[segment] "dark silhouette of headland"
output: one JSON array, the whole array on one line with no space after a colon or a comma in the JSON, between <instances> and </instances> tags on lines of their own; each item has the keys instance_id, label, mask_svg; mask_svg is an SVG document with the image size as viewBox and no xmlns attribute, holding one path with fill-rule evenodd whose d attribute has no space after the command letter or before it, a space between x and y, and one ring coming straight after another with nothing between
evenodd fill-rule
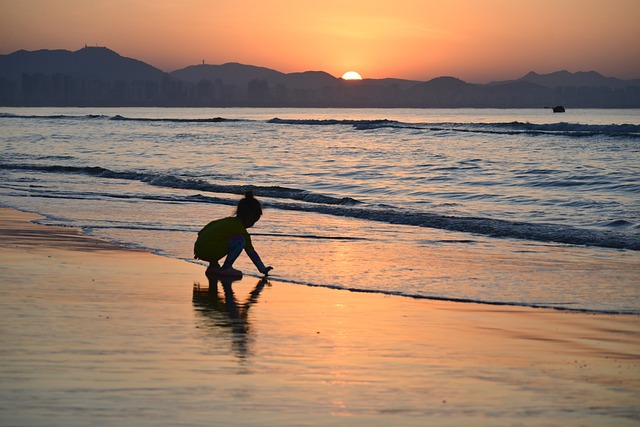
<instances>
[{"instance_id":1,"label":"dark silhouette of headland","mask_svg":"<svg viewBox=\"0 0 640 427\"><path fill-rule=\"evenodd\" d=\"M105 47L85 47L77 51L57 50L20 51L0 56L0 106L151 106L174 107L362 107L385 108L539 108L562 105L567 108L640 108L640 79L624 80L604 76L594 71L573 73L563 71L547 74L530 73L517 80L492 82L487 84L470 84L454 77L440 77L424 82L400 79L366 79L359 81L347 81L322 71L285 73L262 67L232 63L217 65L198 64L168 73L135 59L124 57Z\"/></svg>"}]
</instances>

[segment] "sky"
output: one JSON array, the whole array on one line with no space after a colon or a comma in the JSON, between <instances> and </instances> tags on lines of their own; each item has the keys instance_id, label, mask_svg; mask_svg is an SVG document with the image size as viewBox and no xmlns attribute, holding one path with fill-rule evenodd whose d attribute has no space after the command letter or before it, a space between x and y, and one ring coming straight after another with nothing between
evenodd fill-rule
<instances>
[{"instance_id":1,"label":"sky","mask_svg":"<svg viewBox=\"0 0 640 427\"><path fill-rule=\"evenodd\" d=\"M0 54L8 54L18 50L61 49L74 51L86 46L105 46L123 56L138 59L168 72L204 62L211 65L234 62L271 68L283 72L324 71L339 78L347 71L357 71L364 78L398 78L424 81L441 76L454 76L471 83L516 79L532 71L543 74L561 70L576 71L597 71L607 76L629 79L640 77L640 0L264 0L0 0Z\"/></svg>"}]
</instances>

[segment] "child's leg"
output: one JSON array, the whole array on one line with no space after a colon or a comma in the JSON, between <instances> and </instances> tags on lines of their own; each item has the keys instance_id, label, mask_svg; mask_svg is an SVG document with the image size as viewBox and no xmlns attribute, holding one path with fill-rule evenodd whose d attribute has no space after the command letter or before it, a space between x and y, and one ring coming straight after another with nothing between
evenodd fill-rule
<instances>
[{"instance_id":1,"label":"child's leg","mask_svg":"<svg viewBox=\"0 0 640 427\"><path fill-rule=\"evenodd\" d=\"M205 272L205 276L206 274L208 278L209 275L215 275L215 274L220 268L220 266L217 261L210 261L210 263L208 267Z\"/></svg>"},{"instance_id":2,"label":"child's leg","mask_svg":"<svg viewBox=\"0 0 640 427\"><path fill-rule=\"evenodd\" d=\"M221 270L224 270L233 266L233 264L239 256L244 248L245 244L245 240L243 236L238 235L230 238L227 256Z\"/></svg>"}]
</instances>

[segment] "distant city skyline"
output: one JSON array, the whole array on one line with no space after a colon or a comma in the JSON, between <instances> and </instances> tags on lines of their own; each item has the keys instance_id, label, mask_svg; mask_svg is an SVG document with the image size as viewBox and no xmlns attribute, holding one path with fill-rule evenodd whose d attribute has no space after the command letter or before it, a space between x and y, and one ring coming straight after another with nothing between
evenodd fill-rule
<instances>
[{"instance_id":1,"label":"distant city skyline","mask_svg":"<svg viewBox=\"0 0 640 427\"><path fill-rule=\"evenodd\" d=\"M547 74L529 73L520 79L488 84L470 84L454 77L439 77L425 82L397 79L373 79L353 82L333 76L325 72L283 73L269 68L231 63L220 65L194 65L169 73L133 58L126 58L104 47L86 47L74 52L63 50L18 51L8 55L0 55L0 105L7 106L184 106L223 107L311 107L457 108L461 107L490 108L539 108L562 105L572 108L640 108L640 79L624 80L603 76L596 72L573 73L562 71Z\"/></svg>"},{"instance_id":2,"label":"distant city skyline","mask_svg":"<svg viewBox=\"0 0 640 427\"><path fill-rule=\"evenodd\" d=\"M17 50L62 49L74 51L85 46L105 46L127 57L136 58L167 72L202 63L219 64L234 62L271 68L282 72L325 71L338 78L348 71L358 72L365 79L395 78L424 81L440 76L454 76L468 82L479 83L520 78L530 71L545 73L563 70L573 72L594 70L604 75L627 79L640 78L640 48L637 19L640 15L640 0L568 0L561 2L549 0L488 0L480 1L458 0L436 1L400 0L392 2L374 0L326 1L307 4L288 0L226 2L206 0L113 0L109 1L47 0L24 0L20 2L0 0L0 54L8 54Z\"/></svg>"}]
</instances>

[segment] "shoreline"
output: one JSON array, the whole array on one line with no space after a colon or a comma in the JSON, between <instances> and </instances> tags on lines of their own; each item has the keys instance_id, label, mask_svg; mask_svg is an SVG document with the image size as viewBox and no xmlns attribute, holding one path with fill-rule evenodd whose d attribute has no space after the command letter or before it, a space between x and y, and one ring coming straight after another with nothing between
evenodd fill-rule
<instances>
[{"instance_id":1,"label":"shoreline","mask_svg":"<svg viewBox=\"0 0 640 427\"><path fill-rule=\"evenodd\" d=\"M39 225L30 222L41 216L0 207L1 262L0 313L0 418L4 425L210 425L212 419L231 425L456 425L473 423L487 425L636 425L640 419L640 324L638 316L567 312L562 310L417 299L291 284L247 276L236 283L207 283L202 266L84 236L74 229Z\"/></svg>"},{"instance_id":2,"label":"shoreline","mask_svg":"<svg viewBox=\"0 0 640 427\"><path fill-rule=\"evenodd\" d=\"M314 288L356 293L380 295L390 297L405 298L415 300L421 300L429 302L438 302L458 304L470 304L483 306L487 306L488 310L492 306L502 307L523 308L535 310L548 310L567 313L600 315L623 316L631 316L640 318L640 313L626 311L608 310L604 310L581 308L557 307L552 305L532 304L513 302L490 301L476 300L464 298L429 296L425 296L417 294L412 294L398 293L391 291L361 289L359 288L342 288L337 286L325 285L320 285L284 280L276 280L284 284L303 286Z\"/></svg>"},{"instance_id":3,"label":"shoreline","mask_svg":"<svg viewBox=\"0 0 640 427\"><path fill-rule=\"evenodd\" d=\"M572 307L568 304L541 303L512 300L487 299L458 297L453 296L427 295L417 293L397 292L392 290L378 289L370 289L366 287L357 287L352 284L343 286L328 284L317 284L320 282L307 282L278 276L279 271L274 275L269 276L270 280L292 285L366 294L375 294L393 297L397 297L436 302L468 304L477 304L485 306L510 307L517 307L573 313L631 316L640 317L640 311L633 308L608 308ZM75 234L85 242L94 241L97 246L102 247L106 245L125 251L138 251L150 253L165 258L200 266L206 265L184 259L156 252L152 249L142 246L132 246L94 236L84 234L79 230L72 231L74 227L44 225L47 227L60 228L63 235ZM255 271L252 264L243 262L245 257L241 257L238 263L243 264L242 268L249 270L247 277L261 278L259 274ZM17 210L21 212L33 216L32 220L37 224L37 220L44 218L41 214ZM477 251L469 255L471 260L483 255ZM267 233L251 233L256 237L271 236ZM626 264L621 264L615 268L624 269ZM636 265L627 263L627 267ZM280 249L274 247L270 249Z\"/></svg>"}]
</instances>

